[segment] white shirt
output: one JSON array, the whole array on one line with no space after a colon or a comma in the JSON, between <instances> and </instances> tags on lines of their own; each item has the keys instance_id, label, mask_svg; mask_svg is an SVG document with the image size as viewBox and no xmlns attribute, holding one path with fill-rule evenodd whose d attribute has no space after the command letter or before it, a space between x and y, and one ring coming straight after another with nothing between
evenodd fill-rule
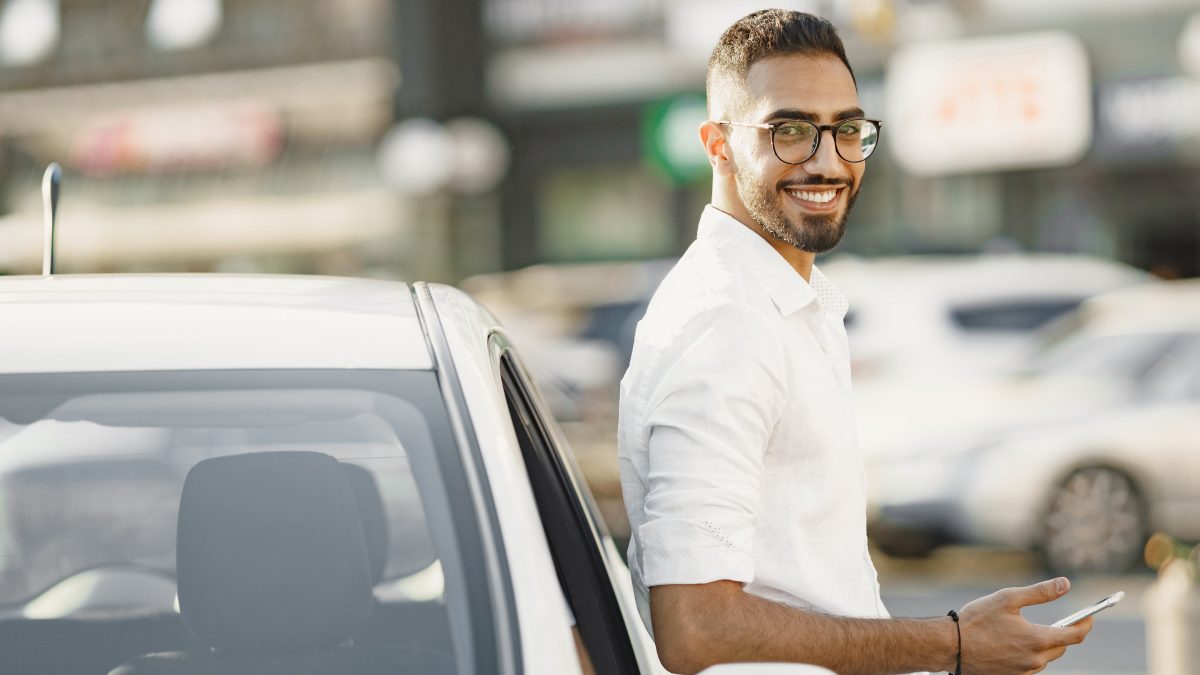
<instances>
[{"instance_id":1,"label":"white shirt","mask_svg":"<svg viewBox=\"0 0 1200 675\"><path fill-rule=\"evenodd\" d=\"M648 587L669 584L697 584L720 580L744 582L746 592L799 608L844 616L887 617L867 547L864 470L852 412L848 346L843 322L847 299L814 266L809 284L765 240L730 216L709 205L700 220L698 237L659 287L637 329L631 364L622 381L618 441L621 482L632 533L628 560L642 619L651 631Z\"/></svg>"}]
</instances>

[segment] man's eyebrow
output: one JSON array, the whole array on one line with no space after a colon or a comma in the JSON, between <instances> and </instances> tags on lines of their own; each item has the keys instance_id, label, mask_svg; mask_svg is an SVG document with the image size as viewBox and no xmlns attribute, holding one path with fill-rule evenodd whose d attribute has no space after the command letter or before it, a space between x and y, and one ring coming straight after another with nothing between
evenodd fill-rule
<instances>
[{"instance_id":1,"label":"man's eyebrow","mask_svg":"<svg viewBox=\"0 0 1200 675\"><path fill-rule=\"evenodd\" d=\"M836 112L834 116L834 120L840 120L857 118L861 118L865 117L865 113L861 108L855 107Z\"/></svg>"},{"instance_id":2,"label":"man's eyebrow","mask_svg":"<svg viewBox=\"0 0 1200 675\"><path fill-rule=\"evenodd\" d=\"M784 120L794 120L807 121L816 123L820 121L820 116L812 112L791 108L774 110L764 118L765 122ZM865 113L861 108L855 107L842 110L837 112L833 116L833 120L838 121L848 119L865 117Z\"/></svg>"},{"instance_id":3,"label":"man's eyebrow","mask_svg":"<svg viewBox=\"0 0 1200 675\"><path fill-rule=\"evenodd\" d=\"M768 114L763 121L782 120L797 120L815 122L819 120L819 116L814 113L797 109L789 108L776 110Z\"/></svg>"}]
</instances>

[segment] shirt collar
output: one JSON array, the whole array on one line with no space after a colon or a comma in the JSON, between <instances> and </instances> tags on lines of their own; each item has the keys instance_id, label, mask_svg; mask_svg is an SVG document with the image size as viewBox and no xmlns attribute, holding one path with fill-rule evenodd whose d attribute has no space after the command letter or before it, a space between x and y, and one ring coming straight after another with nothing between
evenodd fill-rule
<instances>
[{"instance_id":1,"label":"shirt collar","mask_svg":"<svg viewBox=\"0 0 1200 675\"><path fill-rule=\"evenodd\" d=\"M849 305L844 295L814 266L808 282L762 237L731 216L709 204L700 218L698 238L707 241L728 255L738 264L749 269L759 280L782 315L787 316L803 308L815 300L823 312L839 321L843 320Z\"/></svg>"}]
</instances>

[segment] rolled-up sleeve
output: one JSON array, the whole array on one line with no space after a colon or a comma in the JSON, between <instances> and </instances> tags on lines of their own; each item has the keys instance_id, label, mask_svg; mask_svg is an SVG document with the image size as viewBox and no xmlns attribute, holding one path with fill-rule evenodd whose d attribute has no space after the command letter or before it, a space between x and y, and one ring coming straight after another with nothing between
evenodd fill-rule
<instances>
[{"instance_id":1,"label":"rolled-up sleeve","mask_svg":"<svg viewBox=\"0 0 1200 675\"><path fill-rule=\"evenodd\" d=\"M693 318L666 352L647 404L645 422L648 433L648 473L644 523L638 528L646 587L668 584L695 584L721 580L749 582L754 578L753 547L765 450L786 398L782 341L777 327L755 308L739 305L712 308Z\"/></svg>"}]
</instances>

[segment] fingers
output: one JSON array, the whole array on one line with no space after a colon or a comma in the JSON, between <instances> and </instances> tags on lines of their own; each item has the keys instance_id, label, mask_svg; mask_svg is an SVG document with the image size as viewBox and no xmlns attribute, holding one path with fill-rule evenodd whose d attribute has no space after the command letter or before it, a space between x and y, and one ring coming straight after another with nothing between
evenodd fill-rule
<instances>
[{"instance_id":1,"label":"fingers","mask_svg":"<svg viewBox=\"0 0 1200 675\"><path fill-rule=\"evenodd\" d=\"M1024 587L1006 589L1001 592L1005 594L1005 599L1011 607L1018 608L1036 604L1043 604L1057 599L1066 593L1070 586L1069 581L1064 577L1060 577Z\"/></svg>"},{"instance_id":2,"label":"fingers","mask_svg":"<svg viewBox=\"0 0 1200 675\"><path fill-rule=\"evenodd\" d=\"M1066 647L1059 647L1047 651L1042 654L1040 658L1042 660L1040 667L1033 671L1035 673L1040 672L1046 668L1049 664L1064 655L1066 651Z\"/></svg>"},{"instance_id":3,"label":"fingers","mask_svg":"<svg viewBox=\"0 0 1200 675\"><path fill-rule=\"evenodd\" d=\"M1046 668L1052 662L1062 657L1068 649L1064 645L1043 650L1032 657L1024 665L1026 672L1035 673L1040 672Z\"/></svg>"},{"instance_id":4,"label":"fingers","mask_svg":"<svg viewBox=\"0 0 1200 675\"><path fill-rule=\"evenodd\" d=\"M1073 626L1064 628L1049 628L1052 633L1048 636L1048 640L1045 644L1051 645L1041 650L1035 659L1033 673L1041 672L1052 662L1062 657L1066 652L1069 646L1081 643L1092 627L1093 620L1090 617Z\"/></svg>"},{"instance_id":5,"label":"fingers","mask_svg":"<svg viewBox=\"0 0 1200 675\"><path fill-rule=\"evenodd\" d=\"M1040 627L1039 638L1046 647L1063 648L1082 643L1093 626L1093 618L1089 617L1072 626L1060 628L1048 626Z\"/></svg>"},{"instance_id":6,"label":"fingers","mask_svg":"<svg viewBox=\"0 0 1200 675\"><path fill-rule=\"evenodd\" d=\"M1092 628L1093 626L1093 618L1089 617L1072 626L1060 629L1063 633L1063 640L1062 644L1073 645L1082 643Z\"/></svg>"}]
</instances>

